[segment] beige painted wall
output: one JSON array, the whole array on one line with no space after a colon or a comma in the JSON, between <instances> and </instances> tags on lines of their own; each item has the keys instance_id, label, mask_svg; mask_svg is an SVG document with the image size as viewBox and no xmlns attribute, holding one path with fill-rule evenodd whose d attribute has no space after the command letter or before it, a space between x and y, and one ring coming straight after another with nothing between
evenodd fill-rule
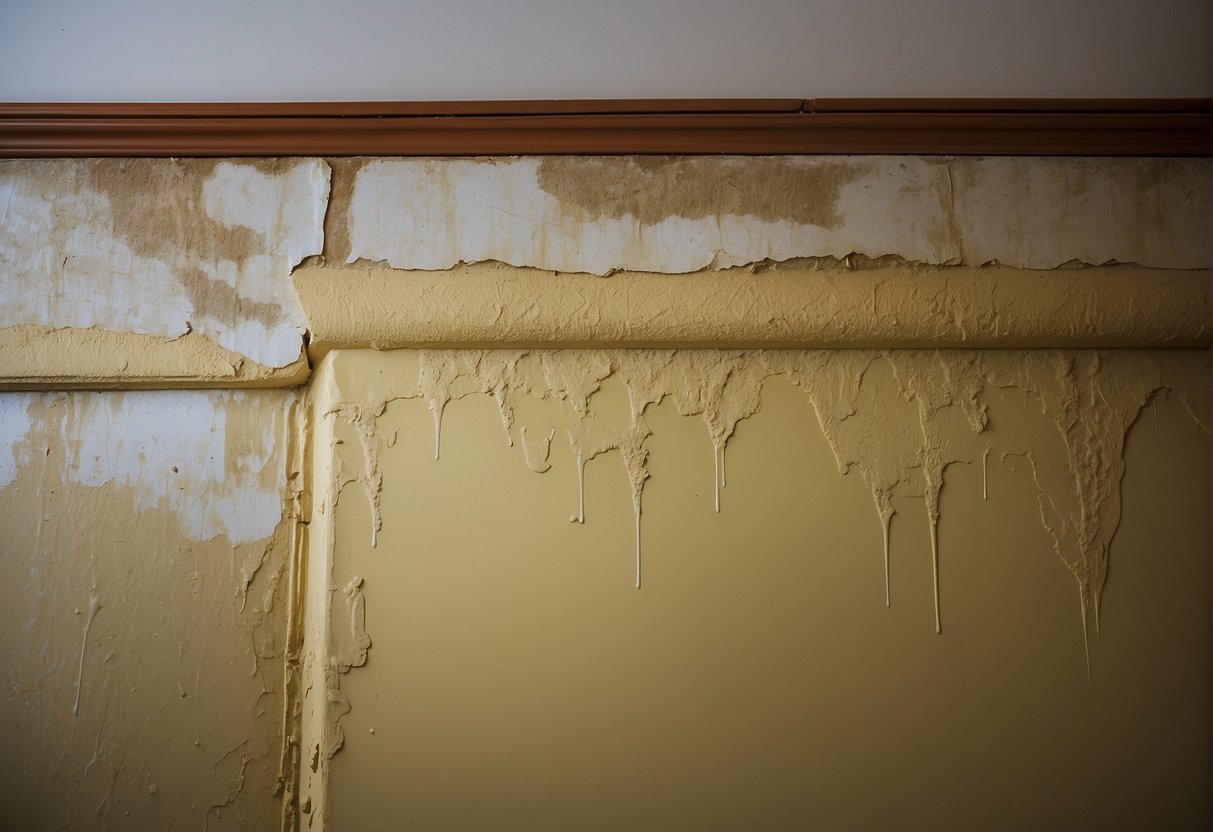
<instances>
[{"instance_id":1,"label":"beige painted wall","mask_svg":"<svg viewBox=\"0 0 1213 832\"><path fill-rule=\"evenodd\" d=\"M1207 359L1187 352L591 352L340 352L329 354L317 378L312 607L309 645L315 684L305 702L305 750L319 764L303 771L312 828L705 829L828 827L842 829L1204 828L1208 820L1209 586ZM932 504L938 510L938 622L932 560ZM881 506L891 512L887 609ZM728 449L718 512L716 444ZM584 516L579 505L578 455L584 463ZM441 454L435 459L436 412L441 412Z\"/></svg>"},{"instance_id":2,"label":"beige painted wall","mask_svg":"<svg viewBox=\"0 0 1213 832\"><path fill-rule=\"evenodd\" d=\"M0 702L0 827L7 829L272 829L279 825L283 777L282 740L285 642L294 528L287 515L288 418L296 396L280 392L146 392L0 394L0 423L6 442L0 452L0 659L5 677Z\"/></svg>"},{"instance_id":3,"label":"beige painted wall","mask_svg":"<svg viewBox=\"0 0 1213 832\"><path fill-rule=\"evenodd\" d=\"M0 163L0 475L0 645L7 675L0 710L10 736L0 761L0 825L72 829L223 828L346 828L407 817L457 828L493 826L851 825L1141 828L1143 811L1195 829L1208 822L1209 160L775 157L678 159L72 160Z\"/></svg>"}]
</instances>

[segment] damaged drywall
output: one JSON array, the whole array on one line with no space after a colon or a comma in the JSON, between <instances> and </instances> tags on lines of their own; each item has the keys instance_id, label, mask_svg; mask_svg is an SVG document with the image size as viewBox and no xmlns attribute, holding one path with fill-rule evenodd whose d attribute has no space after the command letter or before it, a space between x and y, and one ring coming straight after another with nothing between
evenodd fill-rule
<instances>
[{"instance_id":1,"label":"damaged drywall","mask_svg":"<svg viewBox=\"0 0 1213 832\"><path fill-rule=\"evenodd\" d=\"M615 450L622 461L633 506L635 587L643 587L643 495L650 476L648 410L668 399L683 416L700 416L711 443L713 482L703 484L718 512L727 478L726 450L737 425L760 410L766 380L781 377L806 396L841 474L859 475L872 497L871 523L884 537L884 551L870 554L884 563L881 596L895 604L898 593L889 583L889 559L898 557L896 534L890 543L890 525L906 495L916 497L930 540L935 632L946 631L948 599L939 597L938 560L956 555L939 547L939 526L948 522L940 501L948 466L961 463L986 469L990 458L1022 457L1036 482L1038 510L1022 520L1042 527L1074 581L1084 641L1088 619L1098 621L1100 596L1107 579L1109 547L1119 522L1124 436L1143 408L1162 392L1171 390L1202 430L1208 434L1207 355L1200 351L981 350L556 350L424 350L377 353L335 351L326 358L322 392L317 401L317 482L324 482L319 501L331 527L312 553L314 564L331 564L337 542L332 514L346 486L359 486L371 511L362 543L374 549L385 525L381 504L385 483L381 457L402 442L433 444L437 465L443 413L450 401L473 395L492 397L507 441L530 469L566 481L573 520L585 522L585 464ZM338 588L323 570L313 577L329 590L316 599L332 610L331 623L312 633L313 662L324 668L324 649L336 651L317 687L338 707L315 706L328 742L315 743L325 761L344 742L338 721L352 706L340 689L341 675L364 662L371 637L362 630L362 578ZM1052 439L1002 435L997 443L988 438L988 400L1018 394L1052 426ZM424 403L434 423L431 437L386 435L377 426L396 401ZM566 443L573 470L548 463L550 443ZM519 421L519 409L524 401L548 403L539 422ZM623 392L602 400L608 386Z\"/></svg>"},{"instance_id":2,"label":"damaged drywall","mask_svg":"<svg viewBox=\"0 0 1213 832\"><path fill-rule=\"evenodd\" d=\"M728 441L737 424L761 408L761 385L768 376L783 375L809 396L843 473L855 467L870 487L880 522L887 527L893 491L907 487L921 490L933 535L939 519L939 496L945 467L957 461L975 462L991 452L1032 454L1029 448L991 449L982 439L986 418L982 397L985 389L1016 389L1039 399L1041 411L1054 425L1067 448L1064 480L1069 493L1042 492L1040 521L1054 538L1058 554L1074 574L1083 605L1097 598L1106 578L1108 546L1116 527L1123 437L1139 412L1158 390L1174 390L1202 429L1209 430L1206 354L1192 351L839 351L595 350L519 351L417 350L416 378L379 376L375 386L348 397L339 390L322 416L341 419L356 427L362 450L361 466L349 472L339 459L328 487L334 501L346 484L360 483L372 508L371 543L382 526L379 504L383 478L377 462L385 443L374 425L392 400L423 399L433 416L436 460L444 406L454 397L478 393L494 397L509 444L514 445L515 401L525 394L566 403L572 421L563 429L579 465L609 451L620 451L631 485L638 528L646 473L644 409L669 397L682 415L701 415L712 441L718 475ZM876 363L888 366L901 397L913 404L912 419L890 421L890 413L864 384L867 372ZM604 416L592 408L591 399L609 377L616 377L628 391L630 411L625 418Z\"/></svg>"},{"instance_id":3,"label":"damaged drywall","mask_svg":"<svg viewBox=\"0 0 1213 832\"><path fill-rule=\"evenodd\" d=\"M0 710L7 727L0 765L0 827L35 829L232 829L276 827L280 815L284 656L293 524L287 508L288 416L295 398L291 392L147 392L0 394L0 557L7 577L0 592L0 646L6 675Z\"/></svg>"},{"instance_id":4,"label":"damaged drywall","mask_svg":"<svg viewBox=\"0 0 1213 832\"><path fill-rule=\"evenodd\" d=\"M948 346L955 335L974 346L1192 346L1207 330L1207 288L1190 272L1208 268L1208 160L789 156L785 157L538 157L474 159L82 160L7 161L0 165L0 349L0 380L10 388L149 386L287 386L307 376L300 349L309 330L335 346L526 345L703 346ZM473 283L494 293L478 298L483 313L450 321L447 293L464 293ZM517 303L535 293L572 308L560 319ZM388 329L369 333L360 317L372 298L390 304L375 313ZM569 284L568 274L615 275L615 282L598 286ZM1086 296L1086 317L1069 314L1060 301L1075 291ZM1182 335L1159 335L1151 326L1180 319ZM698 314L694 338L669 335ZM1056 267L1132 265L1079 274ZM863 306L871 315L857 321L835 314ZM954 320L945 319L952 297L962 299ZM1084 340L1084 328L1108 334L1106 340ZM671 278L700 272L692 285ZM410 273L395 282L389 268Z\"/></svg>"},{"instance_id":5,"label":"damaged drywall","mask_svg":"<svg viewBox=\"0 0 1213 832\"><path fill-rule=\"evenodd\" d=\"M90 389L189 388L262 388L296 386L305 382L311 370L303 354L292 363L280 368L265 367L223 347L195 331L169 340L158 336L114 332L101 328L64 330L27 326L0 328L0 379L7 390L27 390L75 388L86 386Z\"/></svg>"},{"instance_id":6,"label":"damaged drywall","mask_svg":"<svg viewBox=\"0 0 1213 832\"><path fill-rule=\"evenodd\" d=\"M335 169L333 216L325 239L328 263L383 262L400 269L445 270L458 264L492 260L516 266L604 275L619 270L679 273L796 258L894 255L917 263L979 265L993 261L1015 268L1050 269L1073 260L1094 264L1121 262L1157 268L1191 269L1208 267L1208 161L1199 159L1098 159L796 156L790 157L567 157L500 159L365 159L342 162Z\"/></svg>"},{"instance_id":7,"label":"damaged drywall","mask_svg":"<svg viewBox=\"0 0 1213 832\"><path fill-rule=\"evenodd\" d=\"M284 368L299 360L305 323L288 278L293 265L322 250L329 170L322 160L88 159L0 162L0 293L4 298L0 326L85 331L92 329L176 339L194 331L222 348L268 368Z\"/></svg>"},{"instance_id":8,"label":"damaged drywall","mask_svg":"<svg viewBox=\"0 0 1213 832\"><path fill-rule=\"evenodd\" d=\"M857 464L842 476L811 399L783 373L762 382L760 410L740 422L727 444L727 481L715 512L713 442L701 415L683 416L671 397L644 409L643 587L634 588L632 486L621 453L605 452L585 464L585 524L577 523L576 459L567 437L574 404L524 393L514 402L514 448L505 441L497 403L485 393L456 396L444 407L441 459L434 460L432 414L421 396L391 402L380 417L383 528L371 550L364 488L349 484L336 507L330 614L335 637L351 630L346 588L358 578L370 647L366 664L339 676L343 746L328 762L325 828L513 826L592 829L745 828L747 818L771 829L874 827L955 829L982 825L994 805L1007 826L1134 827L1153 816L1179 829L1207 826L1208 603L1207 462L1211 441L1175 393L1161 392L1142 409L1125 440L1121 520L1112 543L1099 632L1092 615L1087 675L1077 584L1040 520L1041 488L1067 512L1076 508L1065 440L1036 395L988 383L979 396L987 418L972 459L947 465L939 495L938 550L942 635L935 634L930 529L921 470L892 490L890 606L885 606L881 521L870 488ZM866 371L851 406L900 433L889 444L919 444L920 404L899 391L917 382L878 357ZM352 399L382 378L420 376L412 358L343 353L333 367ZM611 430L630 421L629 388L612 373L589 398L590 419ZM356 428L334 414L336 450L348 472L363 469ZM520 439L523 426L529 437L556 429L545 474L531 471ZM927 424L961 441L973 431L959 398ZM991 447L984 502L981 456ZM840 383L838 413L854 385ZM836 423L836 438L858 414Z\"/></svg>"}]
</instances>

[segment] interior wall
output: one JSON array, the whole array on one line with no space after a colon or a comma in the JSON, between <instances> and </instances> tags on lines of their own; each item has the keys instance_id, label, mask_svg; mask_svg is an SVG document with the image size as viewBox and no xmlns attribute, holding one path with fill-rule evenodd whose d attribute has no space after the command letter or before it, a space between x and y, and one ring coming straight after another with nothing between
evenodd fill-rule
<instances>
[{"instance_id":1,"label":"interior wall","mask_svg":"<svg viewBox=\"0 0 1213 832\"><path fill-rule=\"evenodd\" d=\"M46 0L0 5L0 101L190 101L531 99L568 98L944 96L1128 97L1209 96L1209 6L1201 0L1019 0L1013 3L954 0L861 0L843 4L824 0L754 0L744 5L722 0L619 0L608 5L586 0L475 0L451 3L362 0L346 3L338 19L322 0L267 0L253 4L222 0L195 6L126 0L100 5L83 0Z\"/></svg>"},{"instance_id":2,"label":"interior wall","mask_svg":"<svg viewBox=\"0 0 1213 832\"><path fill-rule=\"evenodd\" d=\"M1204 828L1208 823L1209 636L1207 357L1189 352L688 351L338 351L327 356L317 379L317 493L322 512L312 523L315 561L329 563L328 708L316 740L321 758L341 747L304 786L319 814L309 828L720 829L847 829Z\"/></svg>"},{"instance_id":3,"label":"interior wall","mask_svg":"<svg viewBox=\"0 0 1213 832\"><path fill-rule=\"evenodd\" d=\"M283 762L284 670L294 536L288 506L289 417L296 394L280 391L167 391L10 393L0 394L0 569L0 646L5 682L0 708L5 739L0 750L0 826L9 829L241 829L278 827L284 786L294 778Z\"/></svg>"},{"instance_id":4,"label":"interior wall","mask_svg":"<svg viewBox=\"0 0 1213 832\"><path fill-rule=\"evenodd\" d=\"M997 824L1140 827L1141 810L1199 829L1208 821L1208 159L710 158L75 160L0 163L0 403L3 557L8 691L0 706L13 731L0 817L52 828L268 826L347 828L397 814L437 824L542 825L592 813L601 826L724 825L741 816L865 826L895 808L942 828ZM872 801L874 771L889 795Z\"/></svg>"}]
</instances>

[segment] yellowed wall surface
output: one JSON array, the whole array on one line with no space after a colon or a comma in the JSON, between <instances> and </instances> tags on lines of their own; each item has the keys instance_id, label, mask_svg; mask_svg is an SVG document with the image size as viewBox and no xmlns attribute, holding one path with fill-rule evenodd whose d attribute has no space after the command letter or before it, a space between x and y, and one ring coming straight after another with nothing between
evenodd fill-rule
<instances>
[{"instance_id":1,"label":"yellowed wall surface","mask_svg":"<svg viewBox=\"0 0 1213 832\"><path fill-rule=\"evenodd\" d=\"M1209 159L762 157L7 161L0 164L0 637L7 686L0 698L0 827L65 829L478 828L1196 828L1209 824Z\"/></svg>"},{"instance_id":2,"label":"yellowed wall surface","mask_svg":"<svg viewBox=\"0 0 1213 832\"><path fill-rule=\"evenodd\" d=\"M287 515L288 416L295 394L271 391L217 392L149 392L0 394L4 442L0 450L0 655L5 680L0 699L0 828L17 830L273 829L280 823L283 673L292 531Z\"/></svg>"},{"instance_id":3,"label":"yellowed wall surface","mask_svg":"<svg viewBox=\"0 0 1213 832\"><path fill-rule=\"evenodd\" d=\"M304 660L320 673L310 695L317 774L304 773L314 828L588 829L751 828L1202 828L1208 818L1208 452L1205 355L1186 352L714 352L333 352L317 381L313 561L331 561L309 612L332 605ZM886 586L884 520L889 528Z\"/></svg>"}]
</instances>

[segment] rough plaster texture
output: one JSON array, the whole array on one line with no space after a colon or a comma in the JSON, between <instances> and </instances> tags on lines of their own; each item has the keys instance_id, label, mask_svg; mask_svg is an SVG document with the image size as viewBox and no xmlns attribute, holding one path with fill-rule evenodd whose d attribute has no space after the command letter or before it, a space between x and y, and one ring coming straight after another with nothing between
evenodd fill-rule
<instances>
[{"instance_id":1,"label":"rough plaster texture","mask_svg":"<svg viewBox=\"0 0 1213 832\"><path fill-rule=\"evenodd\" d=\"M0 586L0 645L5 683L0 698L5 740L0 751L0 826L9 829L265 829L277 827L280 813L284 659L293 525L287 510L288 417L295 395L278 391L234 392L148 392L0 394L0 563L7 578Z\"/></svg>"},{"instance_id":2,"label":"rough plaster texture","mask_svg":"<svg viewBox=\"0 0 1213 832\"><path fill-rule=\"evenodd\" d=\"M915 698L878 703L888 732L934 724L943 734L913 740L949 766L1000 748L1034 800L1020 803L1024 829L1068 818L1054 785L1081 770L1077 790L1103 796L1108 818L1133 822L1125 760L1165 756L1141 782L1156 821L1169 794L1181 820L1203 825L1207 774L1207 634L1207 354L1182 350L1092 350L1073 347L1204 347L1209 343L1208 160L844 158L334 159L322 160L86 160L0 164L0 384L6 387L271 386L306 381L305 328L322 369L291 427L292 394L277 392L0 394L0 554L12 579L3 589L7 692L2 714L16 728L0 780L0 825L57 828L267 828L283 808L286 826L366 826L405 792L383 781L396 767L367 752L371 727L392 738L393 716L369 701L381 691L399 695L409 778L450 799L513 768L549 785L545 799L604 782L641 799L612 828L637 828L663 792L646 791L695 760L724 761L697 785L706 819L737 828L730 788L747 780L726 762L755 755L744 738L784 729L754 724L701 754L633 759L626 778L604 736L655 737L668 722L618 722L610 704L577 746L602 751L600 770L548 743L574 781L503 761L457 726L478 726L504 748L522 748L519 691L555 677L534 654L482 682L515 704L460 710L468 689L408 676L423 667L446 674L467 645L476 611L517 644L547 644L551 630L516 618L527 608L568 624L566 684L636 696L601 681L639 639L657 650L620 678L655 679L689 650L714 668L779 647L781 661L754 664L756 691L792 697L770 674L806 656L914 656L915 672L887 677L889 690L947 690L977 706L958 715ZM895 634L847 616L820 593L776 616L786 631L828 635L784 644L772 633L714 654L690 636L723 621L759 620L790 575L826 564L824 540L860 571L833 598L891 600ZM800 484L752 477L735 438L756 426L781 449L811 435L826 463ZM691 509L738 519L729 546L754 558L765 590L737 608L721 562L673 556L715 551ZM844 799L855 782L824 758L783 769ZM1138 459L1159 458L1143 488L1130 489L1129 436L1151 420L1162 426ZM1020 611L1037 596L1045 610L1018 642L975 610ZM1006 541L990 561L1014 597L988 593L969 556L987 536ZM656 594L674 578L728 609L717 619L692 598ZM1065 736L1082 754L1052 746L1052 769L1018 740ZM1097 743L1076 728L1086 689L1106 732ZM1168 528L1123 529L1155 502L1176 516ZM683 741L714 721L711 708L675 715ZM809 731L797 747L850 749L853 737ZM1146 711L1172 717L1153 734L1122 727ZM683 628L686 640L648 639L645 620ZM903 821L925 794L922 783L891 803ZM459 590L509 584L527 604ZM770 807L796 791L760 775L743 794L770 784ZM1028 698L999 698L1006 673L1024 678ZM980 471L981 509L952 507L959 481L974 500ZM529 559L535 551L568 555L552 575ZM965 745L947 727L957 719L989 742ZM594 624L557 609L564 599L600 613ZM991 805L1003 793L974 789L958 806ZM763 349L530 349L602 345ZM823 519L802 527L801 487ZM349 347L428 347L404 353L344 352ZM476 801L463 801L466 824L485 825ZM1173 685L1142 687L1142 666ZM801 715L794 697L764 712ZM577 717L540 694L541 712ZM972 659L974 643L1007 662ZM435 655L416 653L428 625ZM849 622L868 637L838 641ZM1005 713L1016 731L988 733ZM692 496L665 511L672 490ZM914 701L929 720L895 707ZM544 525L553 505L562 533ZM671 465L668 442L687 452ZM695 583L705 565L717 583Z\"/></svg>"},{"instance_id":3,"label":"rough plaster texture","mask_svg":"<svg viewBox=\"0 0 1213 832\"><path fill-rule=\"evenodd\" d=\"M329 171L322 160L275 160L257 161L132 159L102 160L5 161L0 168L0 328L18 326L132 333L174 339L196 331L223 348L269 368L285 367L299 360L305 323L289 282L290 269L302 259L321 250Z\"/></svg>"}]
</instances>

